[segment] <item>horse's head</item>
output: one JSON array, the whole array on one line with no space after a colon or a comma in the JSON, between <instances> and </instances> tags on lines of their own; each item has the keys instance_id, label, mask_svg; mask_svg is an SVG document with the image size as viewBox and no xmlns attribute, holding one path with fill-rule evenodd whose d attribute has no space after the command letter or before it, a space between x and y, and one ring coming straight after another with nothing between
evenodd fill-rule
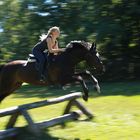
<instances>
[{"instance_id":1,"label":"horse's head","mask_svg":"<svg viewBox=\"0 0 140 140\"><path fill-rule=\"evenodd\" d=\"M95 43L89 44L91 43L87 43L85 42L88 48L89 48L88 51L85 56L85 59L87 63L90 67L92 67L96 68L96 70L100 73L104 72L104 67L99 55L98 51L97 53L96 44Z\"/></svg>"},{"instance_id":2,"label":"horse's head","mask_svg":"<svg viewBox=\"0 0 140 140\"><path fill-rule=\"evenodd\" d=\"M66 52L70 54L71 54L72 58L74 59L73 62L76 63L82 61L80 60L85 60L90 67L92 67L97 68L95 69L99 72L103 72L104 71L104 67L102 62L99 56L99 54L96 49L96 44L94 43L91 44L87 42L83 41L71 41L66 47ZM74 57L75 56L77 57Z\"/></svg>"}]
</instances>

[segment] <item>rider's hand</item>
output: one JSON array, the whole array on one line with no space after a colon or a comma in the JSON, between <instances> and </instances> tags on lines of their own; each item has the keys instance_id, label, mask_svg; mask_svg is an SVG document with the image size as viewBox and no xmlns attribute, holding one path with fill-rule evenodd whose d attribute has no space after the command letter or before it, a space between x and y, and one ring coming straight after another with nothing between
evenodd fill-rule
<instances>
[{"instance_id":1,"label":"rider's hand","mask_svg":"<svg viewBox=\"0 0 140 140\"><path fill-rule=\"evenodd\" d=\"M66 49L65 48L61 48L61 52L64 52Z\"/></svg>"}]
</instances>

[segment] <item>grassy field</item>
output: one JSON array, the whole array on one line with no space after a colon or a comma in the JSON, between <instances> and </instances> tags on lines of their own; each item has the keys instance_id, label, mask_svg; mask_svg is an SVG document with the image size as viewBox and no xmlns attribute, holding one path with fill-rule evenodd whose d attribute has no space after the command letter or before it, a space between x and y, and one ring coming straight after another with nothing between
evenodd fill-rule
<instances>
[{"instance_id":1,"label":"grassy field","mask_svg":"<svg viewBox=\"0 0 140 140\"><path fill-rule=\"evenodd\" d=\"M60 125L46 129L44 134L40 137L33 136L33 135L25 131L18 136L16 140L140 140L140 82L122 82L118 83L102 83L101 86L102 93L99 96L95 93L91 84L89 84L90 94L89 102L85 102L81 99L80 99L83 104L94 113L95 117L90 121L84 121L85 117L81 118L81 121L72 122L68 122L65 128L62 128ZM67 93L76 91L80 91L80 87L77 85L71 87L67 87L65 91L58 89L53 89L42 87L37 87L26 85L24 86L4 100L0 106L0 109L18 105L32 102L56 97L67 94ZM40 121L48 119L62 114L64 108L66 103L61 103L57 105L48 106L36 109L30 111L35 121ZM4 127L7 121L8 117L2 117L0 120L0 129L4 129ZM19 117L18 122L17 120L16 126L20 126L27 125L23 117Z\"/></svg>"}]
</instances>

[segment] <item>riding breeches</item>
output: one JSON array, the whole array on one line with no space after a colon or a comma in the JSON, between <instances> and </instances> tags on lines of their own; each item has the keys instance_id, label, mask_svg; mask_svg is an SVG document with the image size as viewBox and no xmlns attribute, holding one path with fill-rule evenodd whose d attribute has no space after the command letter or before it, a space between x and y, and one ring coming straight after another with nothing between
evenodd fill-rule
<instances>
[{"instance_id":1,"label":"riding breeches","mask_svg":"<svg viewBox=\"0 0 140 140\"><path fill-rule=\"evenodd\" d=\"M40 75L44 73L45 63L46 58L43 52L39 51L35 49L33 49L33 54L37 60L39 64L39 71Z\"/></svg>"}]
</instances>

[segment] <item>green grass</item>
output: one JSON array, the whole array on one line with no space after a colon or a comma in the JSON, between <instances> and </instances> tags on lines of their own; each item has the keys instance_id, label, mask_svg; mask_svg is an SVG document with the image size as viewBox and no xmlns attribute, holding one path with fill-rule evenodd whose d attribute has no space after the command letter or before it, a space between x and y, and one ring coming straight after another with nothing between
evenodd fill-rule
<instances>
[{"instance_id":1,"label":"green grass","mask_svg":"<svg viewBox=\"0 0 140 140\"><path fill-rule=\"evenodd\" d=\"M94 113L95 117L90 121L82 121L86 118L84 116L80 121L72 122L68 122L65 128L62 128L60 125L46 129L44 134L40 137L36 137L29 133L25 130L22 134L16 138L19 140L140 140L140 82L127 82L123 83L101 83L102 94L98 95L94 92L93 93L93 88L91 84L89 85L90 93L90 97L88 102L85 102L81 99L80 99L83 104ZM5 99L0 106L0 109L18 105L32 102L56 97L67 94L67 93L81 90L79 86L68 87L67 90L63 91L59 89L49 89L45 87L37 87L25 85L17 91L12 95ZM66 102L55 105L48 106L36 109L31 110L30 112L32 116L35 121L40 121L61 115L66 104ZM0 129L4 129L4 127L9 117L2 117L0 120ZM19 117L18 122L17 120L16 126L20 126L27 125L23 117Z\"/></svg>"}]
</instances>

